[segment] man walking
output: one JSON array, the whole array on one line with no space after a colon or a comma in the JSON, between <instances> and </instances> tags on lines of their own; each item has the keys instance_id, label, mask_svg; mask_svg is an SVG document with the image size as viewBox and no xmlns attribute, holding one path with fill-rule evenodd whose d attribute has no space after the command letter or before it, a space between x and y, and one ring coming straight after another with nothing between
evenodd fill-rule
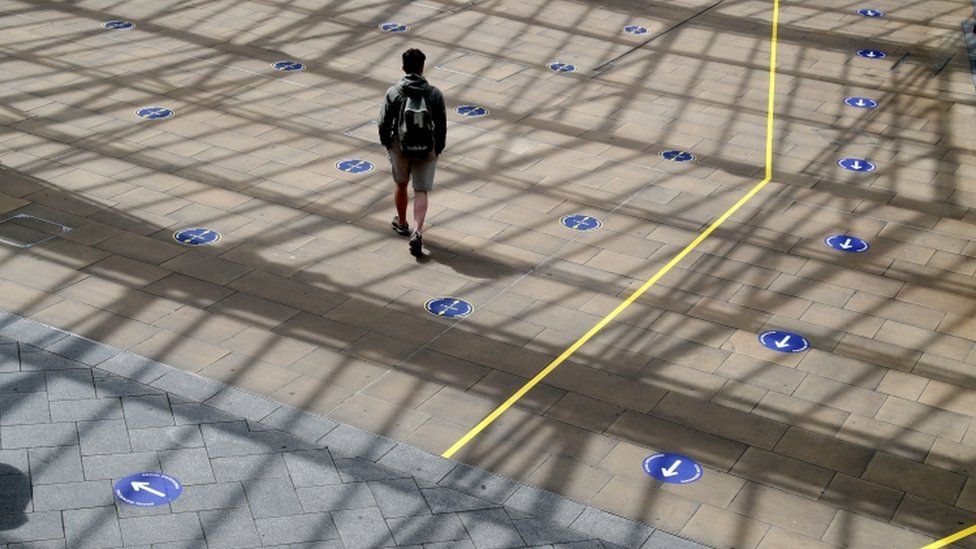
<instances>
[{"instance_id":1,"label":"man walking","mask_svg":"<svg viewBox=\"0 0 976 549\"><path fill-rule=\"evenodd\" d=\"M391 165L392 174L396 187L394 196L396 213L391 226L398 234L410 237L409 244L410 253L417 258L422 257L422 232L428 206L428 193L433 187L436 162L446 143L446 108L442 93L422 76L426 57L420 49L409 49L402 54L402 66L405 76L387 91L380 113L379 134L381 143L387 148ZM408 199L407 184L412 178L414 191L414 226L412 232L406 218Z\"/></svg>"}]
</instances>

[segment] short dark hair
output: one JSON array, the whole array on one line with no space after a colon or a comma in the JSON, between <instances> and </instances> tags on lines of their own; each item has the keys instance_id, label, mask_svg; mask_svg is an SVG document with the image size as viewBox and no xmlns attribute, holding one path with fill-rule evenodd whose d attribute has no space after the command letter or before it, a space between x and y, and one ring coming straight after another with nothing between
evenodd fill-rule
<instances>
[{"instance_id":1,"label":"short dark hair","mask_svg":"<svg viewBox=\"0 0 976 549\"><path fill-rule=\"evenodd\" d=\"M403 68L404 72L408 74L419 74L423 72L426 56L420 49L412 48L407 50L402 54Z\"/></svg>"}]
</instances>

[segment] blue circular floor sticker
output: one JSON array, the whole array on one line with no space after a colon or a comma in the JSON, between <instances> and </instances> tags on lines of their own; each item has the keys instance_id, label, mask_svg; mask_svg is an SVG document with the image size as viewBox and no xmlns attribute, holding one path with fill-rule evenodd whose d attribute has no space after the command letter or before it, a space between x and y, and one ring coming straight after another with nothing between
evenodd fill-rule
<instances>
[{"instance_id":1,"label":"blue circular floor sticker","mask_svg":"<svg viewBox=\"0 0 976 549\"><path fill-rule=\"evenodd\" d=\"M667 150L660 153L660 157L670 161L682 163L693 161L696 157L691 153L686 151L676 150Z\"/></svg>"},{"instance_id":2,"label":"blue circular floor sticker","mask_svg":"<svg viewBox=\"0 0 976 549\"><path fill-rule=\"evenodd\" d=\"M644 35L649 32L647 28L637 25L629 25L623 28L623 30L626 33L634 35Z\"/></svg>"},{"instance_id":3,"label":"blue circular floor sticker","mask_svg":"<svg viewBox=\"0 0 976 549\"><path fill-rule=\"evenodd\" d=\"M136 26L133 22L118 20L108 20L103 25L104 28L112 30L128 30L133 28Z\"/></svg>"},{"instance_id":4,"label":"blue circular floor sticker","mask_svg":"<svg viewBox=\"0 0 976 549\"><path fill-rule=\"evenodd\" d=\"M857 13L865 17L875 18L882 17L885 15L882 11L870 9L859 9Z\"/></svg>"},{"instance_id":5,"label":"blue circular floor sticker","mask_svg":"<svg viewBox=\"0 0 976 549\"><path fill-rule=\"evenodd\" d=\"M600 228L603 224L596 218L581 214L575 214L562 217L559 221L563 226L574 230L583 231L591 231Z\"/></svg>"},{"instance_id":6,"label":"blue circular floor sticker","mask_svg":"<svg viewBox=\"0 0 976 549\"><path fill-rule=\"evenodd\" d=\"M852 107L858 108L869 109L873 109L877 107L877 102L873 99L862 97L849 97L845 99L845 104Z\"/></svg>"},{"instance_id":7,"label":"blue circular floor sticker","mask_svg":"<svg viewBox=\"0 0 976 549\"><path fill-rule=\"evenodd\" d=\"M375 168L372 162L360 159L344 159L336 163L336 168L341 171L355 174L359 174L371 172Z\"/></svg>"},{"instance_id":8,"label":"blue circular floor sticker","mask_svg":"<svg viewBox=\"0 0 976 549\"><path fill-rule=\"evenodd\" d=\"M400 33L407 32L410 28L406 25L392 22L387 22L379 25L380 30L384 32L396 33Z\"/></svg>"},{"instance_id":9,"label":"blue circular floor sticker","mask_svg":"<svg viewBox=\"0 0 976 549\"><path fill-rule=\"evenodd\" d=\"M299 62L290 60L284 60L273 63L273 68L280 71L290 72L301 71L305 69L305 65Z\"/></svg>"},{"instance_id":10,"label":"blue circular floor sticker","mask_svg":"<svg viewBox=\"0 0 976 549\"><path fill-rule=\"evenodd\" d=\"M825 239L825 244L836 250L848 253L860 253L869 250L869 243L863 239L847 235L831 235Z\"/></svg>"},{"instance_id":11,"label":"blue circular floor sticker","mask_svg":"<svg viewBox=\"0 0 976 549\"><path fill-rule=\"evenodd\" d=\"M174 233L173 238L178 242L185 245L194 246L200 246L211 245L220 240L221 236L219 232L206 228L189 228L182 229Z\"/></svg>"},{"instance_id":12,"label":"blue circular floor sticker","mask_svg":"<svg viewBox=\"0 0 976 549\"><path fill-rule=\"evenodd\" d=\"M473 310L473 306L469 302L452 297L442 297L429 300L425 303L425 308L430 314L441 317L450 318L461 318L470 315Z\"/></svg>"},{"instance_id":13,"label":"blue circular floor sticker","mask_svg":"<svg viewBox=\"0 0 976 549\"><path fill-rule=\"evenodd\" d=\"M692 459L686 456L674 453L660 453L645 458L643 462L643 469L650 476L662 482L678 484L688 484L699 480L702 475L702 467Z\"/></svg>"},{"instance_id":14,"label":"blue circular floor sticker","mask_svg":"<svg viewBox=\"0 0 976 549\"><path fill-rule=\"evenodd\" d=\"M114 489L116 498L125 503L136 506L149 507L167 504L179 498L183 491L183 486L178 480L165 474L152 472L144 472L128 476L116 482Z\"/></svg>"},{"instance_id":15,"label":"blue circular floor sticker","mask_svg":"<svg viewBox=\"0 0 976 549\"><path fill-rule=\"evenodd\" d=\"M158 120L171 118L175 114L173 110L165 107L150 106L148 107L143 107L135 111L135 113L138 117L149 120Z\"/></svg>"},{"instance_id":16,"label":"blue circular floor sticker","mask_svg":"<svg viewBox=\"0 0 976 549\"><path fill-rule=\"evenodd\" d=\"M475 105L462 105L455 108L456 113L462 116L473 118L477 118L486 116L490 113L486 108Z\"/></svg>"},{"instance_id":17,"label":"blue circular floor sticker","mask_svg":"<svg viewBox=\"0 0 976 549\"><path fill-rule=\"evenodd\" d=\"M802 336L792 332L775 330L765 332L759 335L759 340L761 344L767 348L778 352L789 353L798 353L809 349L809 342Z\"/></svg>"},{"instance_id":18,"label":"blue circular floor sticker","mask_svg":"<svg viewBox=\"0 0 976 549\"><path fill-rule=\"evenodd\" d=\"M876 166L868 160L856 158L845 158L838 161L838 165L846 170L858 172L870 172L875 170Z\"/></svg>"},{"instance_id":19,"label":"blue circular floor sticker","mask_svg":"<svg viewBox=\"0 0 976 549\"><path fill-rule=\"evenodd\" d=\"M560 73L577 72L577 67L572 64L559 61L551 63L547 66L549 70L555 72Z\"/></svg>"},{"instance_id":20,"label":"blue circular floor sticker","mask_svg":"<svg viewBox=\"0 0 976 549\"><path fill-rule=\"evenodd\" d=\"M871 49L862 49L857 51L857 55L863 58L876 59L881 59L886 57L887 55L884 51Z\"/></svg>"}]
</instances>

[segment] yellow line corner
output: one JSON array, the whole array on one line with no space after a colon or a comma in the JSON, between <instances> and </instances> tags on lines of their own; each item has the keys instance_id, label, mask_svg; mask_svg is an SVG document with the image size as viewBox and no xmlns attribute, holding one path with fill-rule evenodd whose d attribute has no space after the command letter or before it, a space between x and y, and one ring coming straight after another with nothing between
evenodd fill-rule
<instances>
[{"instance_id":1,"label":"yellow line corner","mask_svg":"<svg viewBox=\"0 0 976 549\"><path fill-rule=\"evenodd\" d=\"M685 257L694 250L720 226L767 185L771 181L773 173L773 159L775 86L780 0L773 0L773 13L769 73L765 162L765 177L745 195L711 224L681 251L627 298L535 376L483 419L442 454L443 458L450 458L499 417L620 314L679 263Z\"/></svg>"}]
</instances>

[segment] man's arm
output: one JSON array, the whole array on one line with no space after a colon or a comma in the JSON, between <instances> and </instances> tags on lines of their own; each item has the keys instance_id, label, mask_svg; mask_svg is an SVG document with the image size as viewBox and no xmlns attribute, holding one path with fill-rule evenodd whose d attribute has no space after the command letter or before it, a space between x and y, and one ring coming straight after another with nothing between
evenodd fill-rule
<instances>
[{"instance_id":1,"label":"man's arm","mask_svg":"<svg viewBox=\"0 0 976 549\"><path fill-rule=\"evenodd\" d=\"M435 88L436 92L437 105L433 105L433 117L435 132L435 153L439 156L446 146L447 121L445 100L442 93Z\"/></svg>"},{"instance_id":2,"label":"man's arm","mask_svg":"<svg viewBox=\"0 0 976 549\"><path fill-rule=\"evenodd\" d=\"M395 106L391 100L391 95L388 91L379 112L379 121L378 125L379 137L381 144L388 149L392 146L392 138L393 118L396 112Z\"/></svg>"}]
</instances>

